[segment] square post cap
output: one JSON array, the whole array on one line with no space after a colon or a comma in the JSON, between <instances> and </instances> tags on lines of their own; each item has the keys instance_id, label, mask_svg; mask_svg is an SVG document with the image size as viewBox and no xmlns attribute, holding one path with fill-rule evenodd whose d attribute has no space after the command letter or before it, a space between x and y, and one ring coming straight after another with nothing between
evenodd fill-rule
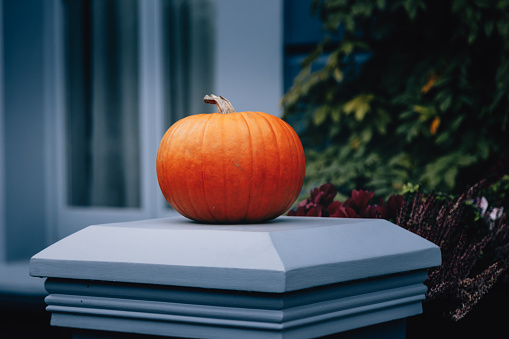
<instances>
[{"instance_id":1,"label":"square post cap","mask_svg":"<svg viewBox=\"0 0 509 339\"><path fill-rule=\"evenodd\" d=\"M440 250L435 244L383 219L355 219L300 217L280 217L267 223L246 225L203 225L178 216L175 217L90 226L59 241L33 256L30 263L31 276L180 286L261 292L282 293L325 285L434 267L441 264Z\"/></svg>"}]
</instances>

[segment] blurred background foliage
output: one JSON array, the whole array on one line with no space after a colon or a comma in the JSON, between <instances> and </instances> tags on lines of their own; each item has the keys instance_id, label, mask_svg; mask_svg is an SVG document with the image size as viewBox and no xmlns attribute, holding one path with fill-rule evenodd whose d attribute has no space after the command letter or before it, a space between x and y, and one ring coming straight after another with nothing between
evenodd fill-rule
<instances>
[{"instance_id":1,"label":"blurred background foliage","mask_svg":"<svg viewBox=\"0 0 509 339\"><path fill-rule=\"evenodd\" d=\"M409 181L428 189L451 193L459 193L485 176L486 169L507 155L509 114L509 1L441 0L314 0L311 11L320 18L327 33L325 38L305 60L293 85L283 98L283 118L293 126L300 136L306 152L307 164L306 180L303 192L327 182L333 183L344 196L354 189L370 189L382 196L397 192Z\"/></svg>"}]
</instances>

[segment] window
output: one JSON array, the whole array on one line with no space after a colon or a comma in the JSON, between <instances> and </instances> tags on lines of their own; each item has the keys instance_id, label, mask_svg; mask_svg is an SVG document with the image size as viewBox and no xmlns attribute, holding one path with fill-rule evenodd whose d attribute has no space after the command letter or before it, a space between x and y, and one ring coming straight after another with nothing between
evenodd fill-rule
<instances>
[{"instance_id":1,"label":"window","mask_svg":"<svg viewBox=\"0 0 509 339\"><path fill-rule=\"evenodd\" d=\"M165 130L176 120L186 115L214 111L215 106L202 104L204 94L216 93L230 98L237 110L258 110L278 115L282 91L282 0L237 1L229 0L124 0L92 1L70 0L3 0L0 13L2 53L0 79L4 102L0 110L0 165L0 188L4 196L0 202L0 262L26 259L53 242L84 227L94 224L168 216L172 213L159 190L155 169L155 161L158 145ZM108 191L114 198L104 199L97 196L105 185L113 185ZM104 140L114 138L115 147L100 147ZM108 12L108 20L100 20L99 8ZM130 34L116 32L123 25L129 25ZM101 131L100 126L121 130L110 135L109 130ZM122 46L120 36L129 38L126 46ZM101 158L96 151L115 155ZM116 100L104 101L105 92ZM100 93L93 83L104 88ZM93 50L94 43L101 47ZM99 124L100 118L108 122Z\"/></svg>"},{"instance_id":2,"label":"window","mask_svg":"<svg viewBox=\"0 0 509 339\"><path fill-rule=\"evenodd\" d=\"M158 189L153 166L157 149L161 136L171 124L191 112L204 112L212 108L202 103L203 94L214 87L214 7L211 0L169 0L163 1L113 0L107 1L65 0L55 6L57 21L61 25L61 54L55 56L63 61L58 64L62 77L54 79L62 101L61 114L63 122L60 137L64 145L57 160L63 168L64 176L55 178L61 190L57 195L56 235L60 237L93 223L160 217L171 211Z\"/></svg>"},{"instance_id":3,"label":"window","mask_svg":"<svg viewBox=\"0 0 509 339\"><path fill-rule=\"evenodd\" d=\"M139 115L140 105L139 76L140 72L139 41L140 21L138 17L140 3L136 0L91 1L77 0L63 1L65 99L67 184L68 188L67 204L73 206L116 207L141 208L140 181L140 144ZM211 107L201 102L201 98L213 85L213 54L205 51L214 51L213 8L209 0L195 1L162 1L159 7L161 30L160 42L163 101L163 124L167 127L190 112L204 112Z\"/></svg>"},{"instance_id":4,"label":"window","mask_svg":"<svg viewBox=\"0 0 509 339\"><path fill-rule=\"evenodd\" d=\"M139 23L137 19L138 5L135 0L117 1L97 1L69 0L63 2L64 64L65 129L67 174L67 205L74 206L116 207L140 207L140 171L139 90L139 41L138 37Z\"/></svg>"}]
</instances>

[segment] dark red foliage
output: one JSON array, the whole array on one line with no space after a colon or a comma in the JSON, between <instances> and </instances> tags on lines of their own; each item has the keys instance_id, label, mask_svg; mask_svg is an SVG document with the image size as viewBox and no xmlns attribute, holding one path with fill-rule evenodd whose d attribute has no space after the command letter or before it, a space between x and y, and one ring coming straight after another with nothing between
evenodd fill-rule
<instances>
[{"instance_id":1,"label":"dark red foliage","mask_svg":"<svg viewBox=\"0 0 509 339\"><path fill-rule=\"evenodd\" d=\"M494 178L490 177L475 185L457 198L445 197L438 194L424 194L420 191L401 195L392 195L386 201L382 198L379 205L369 203L374 196L374 192L359 190L352 191L352 196L344 202L334 201L337 192L335 187L330 183L311 190L310 198L299 203L296 210L289 211L287 215L350 218L381 218L386 219L438 245L442 253L442 266L429 269L429 275L426 283L428 290L424 304L427 311L449 319L458 320L463 318L498 281L509 281L509 219L507 206L498 205L488 208L478 203L486 199L481 191L492 184Z\"/></svg>"},{"instance_id":2,"label":"dark red foliage","mask_svg":"<svg viewBox=\"0 0 509 339\"><path fill-rule=\"evenodd\" d=\"M332 202L335 197L337 193L337 188L336 190L335 186L330 183L321 186L312 190L310 199L316 204L319 205L328 205Z\"/></svg>"},{"instance_id":3,"label":"dark red foliage","mask_svg":"<svg viewBox=\"0 0 509 339\"><path fill-rule=\"evenodd\" d=\"M351 208L344 205L342 204L344 203L337 201L333 201L328 207L328 212L330 217L351 218L357 218L359 217L355 211Z\"/></svg>"},{"instance_id":4,"label":"dark red foliage","mask_svg":"<svg viewBox=\"0 0 509 339\"><path fill-rule=\"evenodd\" d=\"M345 201L345 205L350 207L354 209L359 215L362 215L368 206L369 201L373 198L374 194L373 190L372 192L361 190L353 190L350 198Z\"/></svg>"},{"instance_id":5,"label":"dark red foliage","mask_svg":"<svg viewBox=\"0 0 509 339\"><path fill-rule=\"evenodd\" d=\"M397 194L399 195L393 195L388 198L387 205L382 197L379 206L378 204L377 210L380 214L381 218L389 220L396 220L397 214L401 209L403 205L404 201L404 196Z\"/></svg>"},{"instance_id":6,"label":"dark red foliage","mask_svg":"<svg viewBox=\"0 0 509 339\"><path fill-rule=\"evenodd\" d=\"M309 198L300 202L295 210L291 210L286 214L289 216L304 216L327 217L356 218L382 218L390 220L394 220L397 212L401 207L403 199L401 195L390 196L386 205L382 198L381 205L369 204L373 198L375 193L373 191L357 190L353 190L351 196L345 202L333 201L337 194L337 190L333 184L327 183L311 190Z\"/></svg>"},{"instance_id":7,"label":"dark red foliage","mask_svg":"<svg viewBox=\"0 0 509 339\"><path fill-rule=\"evenodd\" d=\"M364 209L360 214L360 217L363 218L371 218L371 219L375 218L379 218L380 216L377 212L377 205L367 205Z\"/></svg>"},{"instance_id":8,"label":"dark red foliage","mask_svg":"<svg viewBox=\"0 0 509 339\"><path fill-rule=\"evenodd\" d=\"M333 201L337 193L335 186L329 183L320 186L319 188L315 188L311 190L310 194L310 198L304 200L299 203L296 210L291 210L286 214L289 216L304 216L325 217L329 216L328 207Z\"/></svg>"}]
</instances>

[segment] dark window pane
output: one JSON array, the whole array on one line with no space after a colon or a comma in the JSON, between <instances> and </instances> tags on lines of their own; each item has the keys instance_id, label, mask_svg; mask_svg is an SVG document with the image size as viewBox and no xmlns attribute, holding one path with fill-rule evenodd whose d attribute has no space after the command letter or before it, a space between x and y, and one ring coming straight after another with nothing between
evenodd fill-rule
<instances>
[{"instance_id":1,"label":"dark window pane","mask_svg":"<svg viewBox=\"0 0 509 339\"><path fill-rule=\"evenodd\" d=\"M203 103L203 96L213 93L214 78L215 32L215 10L213 2L209 0L172 0L163 2L163 64L164 118L165 128L169 128L175 121L192 114L215 112L215 106Z\"/></svg>"},{"instance_id":2,"label":"dark window pane","mask_svg":"<svg viewBox=\"0 0 509 339\"><path fill-rule=\"evenodd\" d=\"M67 137L67 154L68 204L76 206L140 207L139 133L138 56L138 4L136 0L124 0L92 1L74 0L64 2L66 119Z\"/></svg>"}]
</instances>

